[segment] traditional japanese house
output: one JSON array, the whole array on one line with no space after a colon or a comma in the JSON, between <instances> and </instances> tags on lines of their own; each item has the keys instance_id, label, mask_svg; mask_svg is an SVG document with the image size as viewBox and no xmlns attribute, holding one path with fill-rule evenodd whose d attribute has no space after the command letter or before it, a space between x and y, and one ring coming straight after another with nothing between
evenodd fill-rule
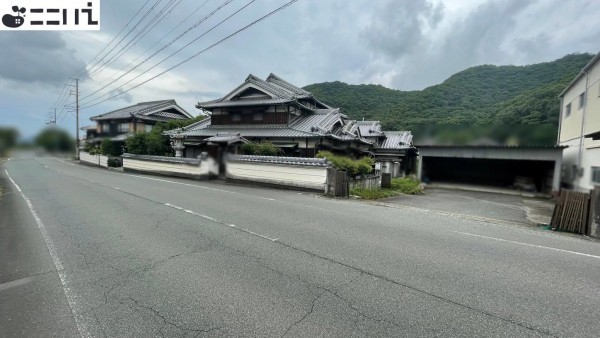
<instances>
[{"instance_id":1,"label":"traditional japanese house","mask_svg":"<svg viewBox=\"0 0 600 338\"><path fill-rule=\"evenodd\" d=\"M144 102L133 105L95 116L90 119L96 123L95 129L90 127L86 127L87 142L94 143L98 143L106 138L120 142L124 142L128 136L136 132L152 131L153 126L160 122L164 122L175 119L180 120L194 117L181 107L173 100L162 100L158 101Z\"/></svg>"},{"instance_id":2,"label":"traditional japanese house","mask_svg":"<svg viewBox=\"0 0 600 338\"><path fill-rule=\"evenodd\" d=\"M414 156L416 151L412 144L412 134L408 132L391 132L381 131L381 124L377 121L358 122L350 119L338 108L331 107L315 98L310 92L295 86L272 73L264 80L251 74L235 89L220 99L199 103L195 106L211 117L182 129L169 132L178 156L195 157L204 151L217 159L223 151L238 152L240 143L269 141L282 150L282 156L314 157L319 150L328 150L357 157L368 155L381 162L383 171L393 172L393 164L397 164L398 175L402 159L407 156Z\"/></svg>"}]
</instances>

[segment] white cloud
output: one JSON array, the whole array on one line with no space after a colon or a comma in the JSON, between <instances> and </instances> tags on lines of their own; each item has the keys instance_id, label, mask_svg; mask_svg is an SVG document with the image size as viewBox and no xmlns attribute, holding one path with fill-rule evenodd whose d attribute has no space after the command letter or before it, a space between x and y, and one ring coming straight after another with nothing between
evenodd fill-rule
<instances>
[{"instance_id":1,"label":"white cloud","mask_svg":"<svg viewBox=\"0 0 600 338\"><path fill-rule=\"evenodd\" d=\"M173 71L127 93L124 101L109 101L86 110L86 117L121 107L129 102L173 98L190 111L196 113L195 102L219 97L244 80L249 72L265 78L271 71L299 85L338 80L353 83L374 83L405 90L422 88L442 81L452 74L471 66L482 64L525 64L552 60L574 52L597 52L600 33L596 18L600 13L600 2L581 0L568 1L472 0L443 1L439 0L383 0L375 2L368 0L302 0L249 30L205 53ZM38 33L37 37L23 47L21 32L1 32L0 39L11 47L1 52L0 77L0 121L8 121L7 112L21 112L9 117L22 127L26 136L38 129L48 107L53 104L67 78L86 61L90 61L121 29L141 6L141 2L106 0L102 3L102 32ZM149 47L153 45L202 3L195 1L183 1L177 9L120 59L90 81L82 85L82 96L117 76L111 74L131 67L131 63ZM286 2L286 0L265 0L257 2L174 57L131 84L136 84L203 49L224 36ZM156 62L197 36L242 5L235 1L208 21L123 79L122 83L146 70ZM206 6L177 29L178 33L217 7L222 2L210 0ZM128 89L131 85L120 89L110 86L109 91ZM164 44L172 38L173 34L158 45Z\"/></svg>"}]
</instances>

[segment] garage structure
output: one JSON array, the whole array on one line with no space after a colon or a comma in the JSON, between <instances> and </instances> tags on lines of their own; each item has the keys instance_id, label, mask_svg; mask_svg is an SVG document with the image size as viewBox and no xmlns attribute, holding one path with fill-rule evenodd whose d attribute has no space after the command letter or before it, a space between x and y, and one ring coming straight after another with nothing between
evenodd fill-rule
<instances>
[{"instance_id":1,"label":"garage structure","mask_svg":"<svg viewBox=\"0 0 600 338\"><path fill-rule=\"evenodd\" d=\"M457 183L509 188L514 186L516 181L524 179L534 183L537 192L548 194L559 191L562 165L562 152L565 147L559 146L503 146L499 145L473 146L457 146L419 145L419 161L417 167L417 175L423 182Z\"/></svg>"}]
</instances>

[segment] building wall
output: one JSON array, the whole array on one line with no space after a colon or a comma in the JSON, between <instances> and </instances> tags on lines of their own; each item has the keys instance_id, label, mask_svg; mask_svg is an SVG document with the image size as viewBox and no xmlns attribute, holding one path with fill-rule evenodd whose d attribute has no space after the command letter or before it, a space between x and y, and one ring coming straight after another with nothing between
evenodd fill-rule
<instances>
[{"instance_id":1,"label":"building wall","mask_svg":"<svg viewBox=\"0 0 600 338\"><path fill-rule=\"evenodd\" d=\"M169 176L176 176L200 179L204 179L208 178L209 172L211 165L210 161L206 160L197 164L193 164L172 162L168 162L168 160L159 161L145 160L123 157L123 167L125 171L130 171L148 173Z\"/></svg>"},{"instance_id":2,"label":"building wall","mask_svg":"<svg viewBox=\"0 0 600 338\"><path fill-rule=\"evenodd\" d=\"M586 120L584 124L584 134L589 134L593 132L600 132L600 62L598 62L589 70L588 81L586 116Z\"/></svg>"},{"instance_id":3,"label":"building wall","mask_svg":"<svg viewBox=\"0 0 600 338\"><path fill-rule=\"evenodd\" d=\"M108 168L108 156L100 155L91 155L87 152L81 151L79 155L80 155L80 161L85 163L86 164Z\"/></svg>"},{"instance_id":4,"label":"building wall","mask_svg":"<svg viewBox=\"0 0 600 338\"><path fill-rule=\"evenodd\" d=\"M562 100L561 117L560 142L565 142L577 138L581 135L581 129L584 109L579 107L579 97L585 90L585 75L577 83L573 85L569 91L565 93ZM571 107L571 113L567 117L567 107L570 103Z\"/></svg>"},{"instance_id":5,"label":"building wall","mask_svg":"<svg viewBox=\"0 0 600 338\"><path fill-rule=\"evenodd\" d=\"M564 186L580 191L588 191L593 189L592 174L592 167L600 167L600 140L595 141L582 136L595 132L600 132L600 62L596 62L563 96L559 142L560 145L569 146L564 151L561 179ZM579 108L579 95L585 92L585 103L583 108ZM571 116L566 116L565 108L569 102L572 107Z\"/></svg>"},{"instance_id":6,"label":"building wall","mask_svg":"<svg viewBox=\"0 0 600 338\"><path fill-rule=\"evenodd\" d=\"M587 192L595 187L592 181L592 167L600 167L600 146L598 141L593 141L588 138L584 139L583 150L580 154L579 138L563 143L568 146L563 152L562 182L567 188L571 188L580 191ZM578 166L580 156L581 154L581 162Z\"/></svg>"}]
</instances>

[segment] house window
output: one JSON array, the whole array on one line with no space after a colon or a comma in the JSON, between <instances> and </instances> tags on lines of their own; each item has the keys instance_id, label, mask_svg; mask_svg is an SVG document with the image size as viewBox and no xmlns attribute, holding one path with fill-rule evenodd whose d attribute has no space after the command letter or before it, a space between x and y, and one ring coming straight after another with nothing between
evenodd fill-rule
<instances>
[{"instance_id":1,"label":"house window","mask_svg":"<svg viewBox=\"0 0 600 338\"><path fill-rule=\"evenodd\" d=\"M104 133L109 133L110 129L110 127L109 123L102 123L101 126L101 132Z\"/></svg>"},{"instance_id":2,"label":"house window","mask_svg":"<svg viewBox=\"0 0 600 338\"><path fill-rule=\"evenodd\" d=\"M600 167L592 167L591 170L591 180L593 184L599 184L600 186Z\"/></svg>"},{"instance_id":3,"label":"house window","mask_svg":"<svg viewBox=\"0 0 600 338\"><path fill-rule=\"evenodd\" d=\"M571 113L571 103L570 103L566 105L565 110L565 117L569 117Z\"/></svg>"},{"instance_id":4,"label":"house window","mask_svg":"<svg viewBox=\"0 0 600 338\"><path fill-rule=\"evenodd\" d=\"M256 121L263 121L263 112L261 111L255 111L253 114L253 120Z\"/></svg>"},{"instance_id":5,"label":"house window","mask_svg":"<svg viewBox=\"0 0 600 338\"><path fill-rule=\"evenodd\" d=\"M231 115L231 121L234 122L240 122L241 120L241 113L239 112L232 112Z\"/></svg>"},{"instance_id":6,"label":"house window","mask_svg":"<svg viewBox=\"0 0 600 338\"><path fill-rule=\"evenodd\" d=\"M129 131L129 123L127 122L123 123L119 123L118 126L118 132L120 132L124 133Z\"/></svg>"},{"instance_id":7,"label":"house window","mask_svg":"<svg viewBox=\"0 0 600 338\"><path fill-rule=\"evenodd\" d=\"M146 132L150 132L151 131L153 126L151 125L145 125L145 130Z\"/></svg>"},{"instance_id":8,"label":"house window","mask_svg":"<svg viewBox=\"0 0 600 338\"><path fill-rule=\"evenodd\" d=\"M580 109L584 107L585 103L585 92L581 94L580 93L579 100L579 106L578 108Z\"/></svg>"}]
</instances>

